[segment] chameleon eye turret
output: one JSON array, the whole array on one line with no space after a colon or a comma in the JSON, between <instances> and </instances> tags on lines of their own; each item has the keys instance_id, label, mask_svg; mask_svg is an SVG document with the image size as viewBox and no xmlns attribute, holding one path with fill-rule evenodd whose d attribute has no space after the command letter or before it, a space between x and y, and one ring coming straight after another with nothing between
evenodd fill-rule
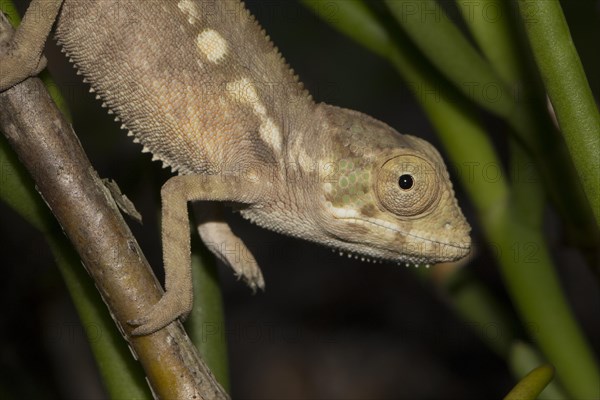
<instances>
[{"instance_id":1,"label":"chameleon eye turret","mask_svg":"<svg viewBox=\"0 0 600 400\"><path fill-rule=\"evenodd\" d=\"M377 198L387 210L399 216L410 217L416 217L432 211L435 204L439 197L439 178L434 167L426 160L418 156L408 155L400 155L386 162L378 173L376 184L377 190Z\"/></svg>"}]
</instances>

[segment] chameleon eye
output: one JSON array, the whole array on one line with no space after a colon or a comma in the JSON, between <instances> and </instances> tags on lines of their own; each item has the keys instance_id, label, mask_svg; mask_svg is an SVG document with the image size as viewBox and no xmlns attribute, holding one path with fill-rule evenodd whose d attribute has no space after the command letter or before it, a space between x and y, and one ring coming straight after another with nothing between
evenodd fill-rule
<instances>
[{"instance_id":1,"label":"chameleon eye","mask_svg":"<svg viewBox=\"0 0 600 400\"><path fill-rule=\"evenodd\" d=\"M399 216L409 217L421 215L432 210L439 196L439 177L431 163L422 157L410 155L401 155L386 161L379 171L376 182L376 191L378 199L387 210Z\"/></svg>"},{"instance_id":2,"label":"chameleon eye","mask_svg":"<svg viewBox=\"0 0 600 400\"><path fill-rule=\"evenodd\" d=\"M408 190L412 188L413 186L414 181L412 175L408 174L404 174L400 176L399 181L398 183L400 188L404 190Z\"/></svg>"}]
</instances>

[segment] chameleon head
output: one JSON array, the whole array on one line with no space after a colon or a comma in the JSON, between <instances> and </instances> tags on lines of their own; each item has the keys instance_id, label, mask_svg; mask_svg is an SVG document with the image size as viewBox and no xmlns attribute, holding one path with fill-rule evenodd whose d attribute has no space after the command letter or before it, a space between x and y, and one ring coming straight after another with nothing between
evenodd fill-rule
<instances>
[{"instance_id":1,"label":"chameleon head","mask_svg":"<svg viewBox=\"0 0 600 400\"><path fill-rule=\"evenodd\" d=\"M388 126L361 113L322 105L327 128L333 140L334 153L342 157L331 162L333 172L321 182L321 211L320 225L330 239L327 244L341 251L367 258L406 263L427 264L459 260L470 252L470 228L457 203L447 170L439 153L428 142L412 136L401 135Z\"/></svg>"}]
</instances>

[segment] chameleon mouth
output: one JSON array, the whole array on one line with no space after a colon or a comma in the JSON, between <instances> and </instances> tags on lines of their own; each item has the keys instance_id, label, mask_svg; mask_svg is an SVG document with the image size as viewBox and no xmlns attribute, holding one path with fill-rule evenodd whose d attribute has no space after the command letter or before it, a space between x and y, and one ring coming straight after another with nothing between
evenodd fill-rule
<instances>
[{"instance_id":1,"label":"chameleon mouth","mask_svg":"<svg viewBox=\"0 0 600 400\"><path fill-rule=\"evenodd\" d=\"M358 212L352 209L331 207L330 210L336 219L342 220L362 226L367 225L374 226L388 232L399 233L399 234L428 242L444 246L448 246L457 249L468 251L470 248L470 241L464 243L456 242L450 242L442 241L422 236L412 233L400 230L393 223L373 218L365 218L359 217Z\"/></svg>"},{"instance_id":2,"label":"chameleon mouth","mask_svg":"<svg viewBox=\"0 0 600 400\"><path fill-rule=\"evenodd\" d=\"M426 241L428 242L451 247L458 249L466 250L470 249L470 244L465 244L453 242L447 242L421 236L403 231L396 228L391 224L385 221L381 221L376 219L366 219L350 218L346 218L347 221L361 225L369 224L393 232L402 234L402 235L411 237Z\"/></svg>"}]
</instances>

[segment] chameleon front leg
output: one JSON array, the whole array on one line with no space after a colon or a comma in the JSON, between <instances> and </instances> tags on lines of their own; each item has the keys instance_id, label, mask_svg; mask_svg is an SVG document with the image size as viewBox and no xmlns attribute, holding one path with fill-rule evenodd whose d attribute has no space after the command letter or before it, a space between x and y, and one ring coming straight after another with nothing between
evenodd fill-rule
<instances>
[{"instance_id":1,"label":"chameleon front leg","mask_svg":"<svg viewBox=\"0 0 600 400\"><path fill-rule=\"evenodd\" d=\"M35 76L45 68L46 61L42 54L46 40L56 19L63 0L33 0L30 5L20 25L9 43L5 53L0 59L0 92L9 88L31 76Z\"/></svg>"},{"instance_id":2,"label":"chameleon front leg","mask_svg":"<svg viewBox=\"0 0 600 400\"><path fill-rule=\"evenodd\" d=\"M197 225L198 232L203 242L208 248L219 260L233 269L237 277L242 277L250 287L255 291L257 288L264 289L264 280L258 264L252 254L240 238L232 232L231 228L224 219L222 204L213 202L205 202L194 204L194 214Z\"/></svg>"},{"instance_id":3,"label":"chameleon front leg","mask_svg":"<svg viewBox=\"0 0 600 400\"><path fill-rule=\"evenodd\" d=\"M260 197L258 182L234 177L225 177L218 175L183 175L173 177L164 184L161 190L162 212L162 222L161 235L163 250L163 258L165 273L165 292L163 296L145 315L138 319L129 321L130 325L138 326L132 331L132 335L144 335L157 331L179 317L186 317L192 309L193 293L191 270L191 249L189 223L187 205L187 201L230 201L246 204L255 203Z\"/></svg>"}]
</instances>

